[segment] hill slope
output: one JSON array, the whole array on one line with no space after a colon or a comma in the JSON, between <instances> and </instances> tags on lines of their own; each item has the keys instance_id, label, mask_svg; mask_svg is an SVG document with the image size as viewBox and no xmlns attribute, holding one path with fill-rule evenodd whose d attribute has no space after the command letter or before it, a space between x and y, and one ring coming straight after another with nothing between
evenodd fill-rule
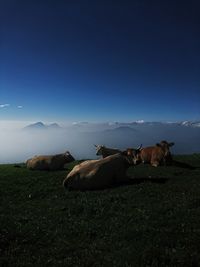
<instances>
[{"instance_id":1,"label":"hill slope","mask_svg":"<svg viewBox=\"0 0 200 267\"><path fill-rule=\"evenodd\" d=\"M30 171L23 167L17 168L12 165L0 165L0 199L1 203L0 210L0 266L125 266L198 266L200 259L200 250L199 246L200 236L200 155L195 154L187 156L176 156L177 166L162 167L154 168L148 165L140 165L129 169L129 174L136 179L134 184L102 191L84 192L68 192L63 189L62 182L68 172L77 162L67 165L65 171L52 172ZM195 169L190 168L192 165Z\"/></svg>"}]
</instances>

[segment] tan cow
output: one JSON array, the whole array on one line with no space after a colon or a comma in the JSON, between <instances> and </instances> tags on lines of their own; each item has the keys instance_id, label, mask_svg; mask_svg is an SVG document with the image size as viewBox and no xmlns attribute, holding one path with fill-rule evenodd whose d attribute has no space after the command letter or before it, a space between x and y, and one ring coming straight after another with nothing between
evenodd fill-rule
<instances>
[{"instance_id":1,"label":"tan cow","mask_svg":"<svg viewBox=\"0 0 200 267\"><path fill-rule=\"evenodd\" d=\"M130 157L124 156L120 154L117 154L96 160L89 160L81 163L75 166L65 179L63 183L64 187L75 190L91 190L104 189L112 186L130 181L131 178L126 176L126 171L129 166L133 164L133 159Z\"/></svg>"},{"instance_id":2,"label":"tan cow","mask_svg":"<svg viewBox=\"0 0 200 267\"><path fill-rule=\"evenodd\" d=\"M153 166L156 167L161 164L163 163L165 164L171 161L172 159L172 157L169 148L175 144L173 142L169 143L166 141L161 141L161 142L157 144L154 146L142 148L135 158L134 160L135 162L140 161L144 163L149 163Z\"/></svg>"},{"instance_id":3,"label":"tan cow","mask_svg":"<svg viewBox=\"0 0 200 267\"><path fill-rule=\"evenodd\" d=\"M71 162L75 160L68 150L67 152L63 153L64 154L48 155L35 156L31 159L28 159L26 163L27 168L33 170L49 170L53 171L54 170L58 170L63 169L65 164Z\"/></svg>"},{"instance_id":4,"label":"tan cow","mask_svg":"<svg viewBox=\"0 0 200 267\"><path fill-rule=\"evenodd\" d=\"M122 151L118 149L108 148L106 146L102 145L94 145L96 148L96 155L102 155L102 158L106 158L105 157L119 153L122 153Z\"/></svg>"}]
</instances>

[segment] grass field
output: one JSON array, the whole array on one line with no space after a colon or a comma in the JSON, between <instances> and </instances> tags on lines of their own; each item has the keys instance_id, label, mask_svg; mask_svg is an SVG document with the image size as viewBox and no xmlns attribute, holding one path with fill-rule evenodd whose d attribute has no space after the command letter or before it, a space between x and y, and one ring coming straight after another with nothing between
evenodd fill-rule
<instances>
[{"instance_id":1,"label":"grass field","mask_svg":"<svg viewBox=\"0 0 200 267\"><path fill-rule=\"evenodd\" d=\"M62 183L67 173L77 162L67 165L68 170L55 172L35 171L28 170L24 167L17 168L12 165L0 165L0 266L19 266L114 266L124 267L133 266L182 266L186 267L195 266L200 266L200 154L176 156L176 160L183 163L176 166L163 166L156 168L146 165L140 165L129 168L129 175L135 178L136 183L101 191L81 192L74 191L68 192L62 187ZM197 168L188 168L188 164Z\"/></svg>"}]
</instances>

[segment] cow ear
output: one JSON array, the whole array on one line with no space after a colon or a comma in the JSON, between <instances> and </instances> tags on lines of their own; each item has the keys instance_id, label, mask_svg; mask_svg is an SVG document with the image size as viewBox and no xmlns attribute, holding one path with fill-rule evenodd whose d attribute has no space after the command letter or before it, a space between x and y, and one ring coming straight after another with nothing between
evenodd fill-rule
<instances>
[{"instance_id":1,"label":"cow ear","mask_svg":"<svg viewBox=\"0 0 200 267\"><path fill-rule=\"evenodd\" d=\"M170 147L174 145L174 142L172 142L168 144L169 146Z\"/></svg>"},{"instance_id":2,"label":"cow ear","mask_svg":"<svg viewBox=\"0 0 200 267\"><path fill-rule=\"evenodd\" d=\"M98 147L96 146L98 145L94 144L95 147Z\"/></svg>"},{"instance_id":3,"label":"cow ear","mask_svg":"<svg viewBox=\"0 0 200 267\"><path fill-rule=\"evenodd\" d=\"M156 146L161 147L161 144L160 143L156 143Z\"/></svg>"}]
</instances>

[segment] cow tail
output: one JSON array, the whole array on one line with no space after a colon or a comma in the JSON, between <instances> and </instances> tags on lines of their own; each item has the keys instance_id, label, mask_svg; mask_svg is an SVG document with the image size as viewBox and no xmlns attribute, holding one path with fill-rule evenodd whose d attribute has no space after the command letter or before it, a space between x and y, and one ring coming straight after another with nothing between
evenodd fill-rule
<instances>
[{"instance_id":1,"label":"cow tail","mask_svg":"<svg viewBox=\"0 0 200 267\"><path fill-rule=\"evenodd\" d=\"M68 186L68 179L65 179L63 182L63 185L66 189Z\"/></svg>"}]
</instances>

